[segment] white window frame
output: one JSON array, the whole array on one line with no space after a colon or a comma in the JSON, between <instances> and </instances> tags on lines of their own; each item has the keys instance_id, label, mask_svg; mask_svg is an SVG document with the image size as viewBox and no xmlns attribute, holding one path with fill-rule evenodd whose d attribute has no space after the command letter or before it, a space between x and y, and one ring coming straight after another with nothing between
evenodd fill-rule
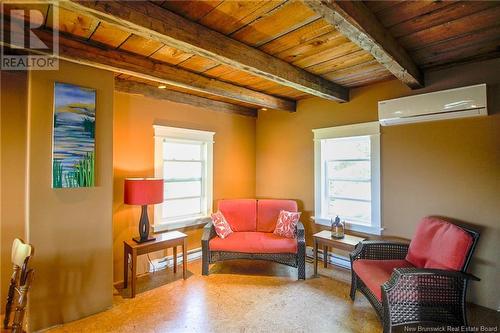
<instances>
[{"instance_id":1,"label":"white window frame","mask_svg":"<svg viewBox=\"0 0 500 333\"><path fill-rule=\"evenodd\" d=\"M348 125L317 129L313 129L314 137L314 168L315 190L315 212L314 217L315 223L323 225L330 226L330 221L325 212L326 209L324 201L324 190L327 183L326 174L326 163L323 163L322 141L327 139L353 137L358 136L370 136L371 154L370 153L371 167L371 225L367 226L353 222L346 221L346 229L369 234L381 235L383 229L381 225L381 202L380 179L380 126L379 122L364 123Z\"/></svg>"},{"instance_id":2,"label":"white window frame","mask_svg":"<svg viewBox=\"0 0 500 333\"><path fill-rule=\"evenodd\" d=\"M202 184L204 201L202 204L203 213L199 215L176 219L166 219L162 218L162 213L163 205L159 204L155 205L154 214L154 221L153 228L155 232L159 232L195 225L207 223L212 212L213 198L213 148L215 132L204 131L198 130L172 127L157 125L153 125L154 131L155 169L155 178L163 178L164 163L163 148L163 144L166 140L170 141L189 142L203 142L206 156L203 167L204 177L202 177L204 181Z\"/></svg>"}]
</instances>

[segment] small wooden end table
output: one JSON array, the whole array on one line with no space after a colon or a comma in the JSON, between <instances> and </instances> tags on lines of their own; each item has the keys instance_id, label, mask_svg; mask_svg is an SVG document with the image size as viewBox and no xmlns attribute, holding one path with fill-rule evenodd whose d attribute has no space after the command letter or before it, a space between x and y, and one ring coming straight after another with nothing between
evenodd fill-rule
<instances>
[{"instance_id":1,"label":"small wooden end table","mask_svg":"<svg viewBox=\"0 0 500 333\"><path fill-rule=\"evenodd\" d=\"M323 245L323 257L324 267L327 268L328 258L328 248L330 247L339 249L347 251L353 251L358 243L366 239L364 238L346 234L344 238L340 239L332 238L331 236L331 232L327 230L324 230L313 235L314 243L314 276L317 276L318 254L318 246Z\"/></svg>"},{"instance_id":2,"label":"small wooden end table","mask_svg":"<svg viewBox=\"0 0 500 333\"><path fill-rule=\"evenodd\" d=\"M187 235L178 231L173 231L155 235L157 240L142 243L138 243L133 240L128 240L124 241L124 288L127 288L128 280L128 256L131 255L131 297L134 298L136 293L136 280L137 256L140 255L161 250L165 250L173 246L173 269L175 274L177 271L177 247L182 245L182 252L183 260L182 264L183 268L183 279L186 279L187 257L186 241Z\"/></svg>"}]
</instances>

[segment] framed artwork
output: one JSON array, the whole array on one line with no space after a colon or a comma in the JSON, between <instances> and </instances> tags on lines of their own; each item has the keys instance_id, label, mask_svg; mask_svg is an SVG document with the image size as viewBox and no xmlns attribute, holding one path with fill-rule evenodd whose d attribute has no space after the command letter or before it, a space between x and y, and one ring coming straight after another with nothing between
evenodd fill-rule
<instances>
[{"instance_id":1,"label":"framed artwork","mask_svg":"<svg viewBox=\"0 0 500 333\"><path fill-rule=\"evenodd\" d=\"M56 82L54 89L53 145L52 158L52 188L92 187L95 183L95 136L96 102L96 90L65 83Z\"/></svg>"}]
</instances>

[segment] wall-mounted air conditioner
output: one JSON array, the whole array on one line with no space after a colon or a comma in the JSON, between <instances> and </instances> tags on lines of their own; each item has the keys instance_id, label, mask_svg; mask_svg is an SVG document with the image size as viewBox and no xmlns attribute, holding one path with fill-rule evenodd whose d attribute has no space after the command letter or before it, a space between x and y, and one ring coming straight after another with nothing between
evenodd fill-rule
<instances>
[{"instance_id":1,"label":"wall-mounted air conditioner","mask_svg":"<svg viewBox=\"0 0 500 333\"><path fill-rule=\"evenodd\" d=\"M383 101L378 102L378 112L380 124L384 126L410 123L437 120L487 115L487 103L486 84L480 84L471 86L429 93L418 95Z\"/></svg>"}]
</instances>

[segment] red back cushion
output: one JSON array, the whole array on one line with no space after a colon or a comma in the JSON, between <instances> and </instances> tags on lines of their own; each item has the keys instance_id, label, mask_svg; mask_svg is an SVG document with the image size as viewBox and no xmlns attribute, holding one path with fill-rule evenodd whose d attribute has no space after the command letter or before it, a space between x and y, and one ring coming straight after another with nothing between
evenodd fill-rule
<instances>
[{"instance_id":1,"label":"red back cushion","mask_svg":"<svg viewBox=\"0 0 500 333\"><path fill-rule=\"evenodd\" d=\"M232 231L256 231L257 205L257 200L253 199L232 199L230 200L220 200L218 203L218 209L220 210L231 227Z\"/></svg>"},{"instance_id":2,"label":"red back cushion","mask_svg":"<svg viewBox=\"0 0 500 333\"><path fill-rule=\"evenodd\" d=\"M416 233L410 244L406 260L419 268L431 268L462 271L466 261L468 253L473 243L473 237L463 229L455 225L435 217L427 217L422 219L417 228Z\"/></svg>"},{"instance_id":3,"label":"red back cushion","mask_svg":"<svg viewBox=\"0 0 500 333\"><path fill-rule=\"evenodd\" d=\"M279 215L281 210L293 212L297 212L297 203L292 200L274 200L270 199L268 200L258 200L257 207L257 231L262 232L274 232Z\"/></svg>"}]
</instances>

